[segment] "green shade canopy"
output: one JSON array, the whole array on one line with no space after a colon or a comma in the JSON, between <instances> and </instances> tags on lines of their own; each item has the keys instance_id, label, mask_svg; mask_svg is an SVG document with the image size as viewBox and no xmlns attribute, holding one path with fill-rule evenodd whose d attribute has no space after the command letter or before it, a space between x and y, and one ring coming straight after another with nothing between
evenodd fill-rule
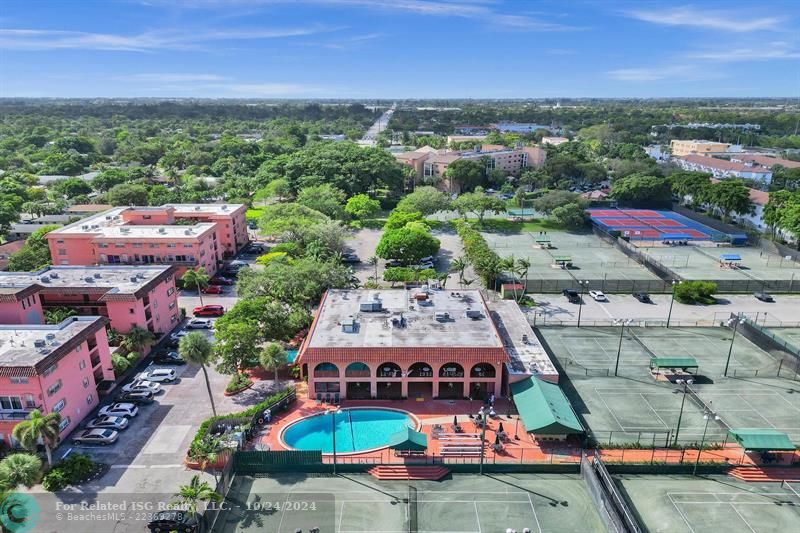
<instances>
[{"instance_id":1,"label":"green shade canopy","mask_svg":"<svg viewBox=\"0 0 800 533\"><path fill-rule=\"evenodd\" d=\"M551 239L548 237L537 237L535 240L535 242L540 243L547 243L551 242Z\"/></svg>"},{"instance_id":2,"label":"green shade canopy","mask_svg":"<svg viewBox=\"0 0 800 533\"><path fill-rule=\"evenodd\" d=\"M691 368L698 368L698 364L696 359L691 357L656 357L650 359L650 368L680 368L684 369Z\"/></svg>"},{"instance_id":3,"label":"green shade canopy","mask_svg":"<svg viewBox=\"0 0 800 533\"><path fill-rule=\"evenodd\" d=\"M422 451L427 449L427 437L424 433L416 431L409 427L408 427L389 436L389 448L397 450L412 451Z\"/></svg>"},{"instance_id":4,"label":"green shade canopy","mask_svg":"<svg viewBox=\"0 0 800 533\"><path fill-rule=\"evenodd\" d=\"M559 256L554 256L554 261L559 262L570 262L572 261L572 257L567 255L557 255Z\"/></svg>"},{"instance_id":5,"label":"green shade canopy","mask_svg":"<svg viewBox=\"0 0 800 533\"><path fill-rule=\"evenodd\" d=\"M536 434L549 435L582 434L584 430L577 418L568 400L558 385L547 382L536 377L532 377L522 381L510 384L513 399L527 432Z\"/></svg>"},{"instance_id":6,"label":"green shade canopy","mask_svg":"<svg viewBox=\"0 0 800 533\"><path fill-rule=\"evenodd\" d=\"M744 428L740 429L729 429L729 435L735 439L745 450L758 451L794 451L796 447L785 433L779 431L774 429L763 429Z\"/></svg>"}]
</instances>

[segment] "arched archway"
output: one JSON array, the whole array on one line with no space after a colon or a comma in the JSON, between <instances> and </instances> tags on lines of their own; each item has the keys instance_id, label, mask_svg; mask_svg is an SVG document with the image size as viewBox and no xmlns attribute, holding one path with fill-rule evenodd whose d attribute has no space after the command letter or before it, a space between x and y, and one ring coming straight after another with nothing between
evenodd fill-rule
<instances>
[{"instance_id":1,"label":"arched archway","mask_svg":"<svg viewBox=\"0 0 800 533\"><path fill-rule=\"evenodd\" d=\"M402 371L400 366L395 363L391 362L385 362L377 366L376 375L379 378L402 378Z\"/></svg>"},{"instance_id":2,"label":"arched archway","mask_svg":"<svg viewBox=\"0 0 800 533\"><path fill-rule=\"evenodd\" d=\"M320 378L331 377L339 377L339 371L338 367L334 364L329 362L322 362L317 364L314 368L314 377Z\"/></svg>"},{"instance_id":3,"label":"arched archway","mask_svg":"<svg viewBox=\"0 0 800 533\"><path fill-rule=\"evenodd\" d=\"M439 370L439 377L446 378L464 378L464 370L462 366L458 363L453 362L449 362L442 365Z\"/></svg>"},{"instance_id":4,"label":"arched archway","mask_svg":"<svg viewBox=\"0 0 800 533\"><path fill-rule=\"evenodd\" d=\"M365 363L361 362L352 362L346 367L345 372L345 377L351 378L356 377L370 377L370 370L369 366Z\"/></svg>"},{"instance_id":5,"label":"arched archway","mask_svg":"<svg viewBox=\"0 0 800 533\"><path fill-rule=\"evenodd\" d=\"M470 378L496 378L496 371L495 366L489 363L483 362L474 365L470 372Z\"/></svg>"},{"instance_id":6,"label":"arched archway","mask_svg":"<svg viewBox=\"0 0 800 533\"><path fill-rule=\"evenodd\" d=\"M409 366L408 371L407 377L412 378L428 378L433 377L433 370L431 365L427 363L423 362L416 362Z\"/></svg>"}]
</instances>

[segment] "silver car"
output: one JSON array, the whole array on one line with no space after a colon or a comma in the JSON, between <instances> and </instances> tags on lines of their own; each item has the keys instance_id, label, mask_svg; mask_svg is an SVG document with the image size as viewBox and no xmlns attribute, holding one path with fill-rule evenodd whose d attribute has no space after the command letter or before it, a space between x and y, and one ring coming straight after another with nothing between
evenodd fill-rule
<instances>
[{"instance_id":1,"label":"silver car","mask_svg":"<svg viewBox=\"0 0 800 533\"><path fill-rule=\"evenodd\" d=\"M92 444L105 445L112 444L117 441L119 434L117 431L109 429L90 429L79 432L73 439L74 444Z\"/></svg>"},{"instance_id":2,"label":"silver car","mask_svg":"<svg viewBox=\"0 0 800 533\"><path fill-rule=\"evenodd\" d=\"M129 422L127 418L120 416L101 416L90 421L86 427L89 429L110 429L118 431L128 428Z\"/></svg>"},{"instance_id":3,"label":"silver car","mask_svg":"<svg viewBox=\"0 0 800 533\"><path fill-rule=\"evenodd\" d=\"M134 417L138 414L138 407L131 403L117 403L102 407L99 411L99 415L113 417L125 417L129 418Z\"/></svg>"},{"instance_id":4,"label":"silver car","mask_svg":"<svg viewBox=\"0 0 800 533\"><path fill-rule=\"evenodd\" d=\"M161 388L159 383L154 382L145 380L136 380L129 383L122 387L122 392L149 392L154 395L159 393Z\"/></svg>"}]
</instances>

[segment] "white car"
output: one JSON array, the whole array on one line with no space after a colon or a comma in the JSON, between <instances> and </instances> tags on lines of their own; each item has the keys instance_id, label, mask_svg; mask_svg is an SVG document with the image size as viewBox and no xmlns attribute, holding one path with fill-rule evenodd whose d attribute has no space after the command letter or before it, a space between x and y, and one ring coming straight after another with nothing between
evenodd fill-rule
<instances>
[{"instance_id":1,"label":"white car","mask_svg":"<svg viewBox=\"0 0 800 533\"><path fill-rule=\"evenodd\" d=\"M177 375L174 369L160 368L156 368L138 374L135 379L138 381L161 382L172 382L177 379Z\"/></svg>"},{"instance_id":2,"label":"white car","mask_svg":"<svg viewBox=\"0 0 800 533\"><path fill-rule=\"evenodd\" d=\"M111 429L117 431L125 430L128 427L129 423L128 419L124 417L108 416L102 416L92 420L86 425L87 429Z\"/></svg>"},{"instance_id":3,"label":"white car","mask_svg":"<svg viewBox=\"0 0 800 533\"><path fill-rule=\"evenodd\" d=\"M186 328L191 329L209 329L213 326L213 322L209 319L205 318L193 318L187 323Z\"/></svg>"},{"instance_id":4,"label":"white car","mask_svg":"<svg viewBox=\"0 0 800 533\"><path fill-rule=\"evenodd\" d=\"M171 341L179 342L182 337L186 336L189 332L185 330L181 330L179 331L171 334L170 337Z\"/></svg>"},{"instance_id":5,"label":"white car","mask_svg":"<svg viewBox=\"0 0 800 533\"><path fill-rule=\"evenodd\" d=\"M159 383L155 383L151 381L143 380L135 380L122 387L123 392L145 392L149 391L154 395L158 393L161 387Z\"/></svg>"},{"instance_id":6,"label":"white car","mask_svg":"<svg viewBox=\"0 0 800 533\"><path fill-rule=\"evenodd\" d=\"M136 405L129 403L117 403L102 407L99 411L99 415L103 416L124 417L132 418L138 414L138 408Z\"/></svg>"},{"instance_id":7,"label":"white car","mask_svg":"<svg viewBox=\"0 0 800 533\"><path fill-rule=\"evenodd\" d=\"M607 301L605 294L601 291L594 290L590 290L589 295L596 301Z\"/></svg>"}]
</instances>

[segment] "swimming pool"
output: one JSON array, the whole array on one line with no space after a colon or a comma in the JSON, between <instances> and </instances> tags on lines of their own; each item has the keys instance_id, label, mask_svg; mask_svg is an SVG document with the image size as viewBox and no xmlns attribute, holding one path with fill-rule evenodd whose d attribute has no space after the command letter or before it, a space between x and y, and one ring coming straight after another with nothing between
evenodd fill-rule
<instances>
[{"instance_id":1,"label":"swimming pool","mask_svg":"<svg viewBox=\"0 0 800 533\"><path fill-rule=\"evenodd\" d=\"M417 421L408 413L401 410L373 408L345 409L335 415L336 431L336 453L351 453L385 447L389 436L407 427L417 428ZM301 450L320 450L324 453L333 453L332 431L333 427L333 414L329 413L303 418L287 426L282 435L283 441L288 447Z\"/></svg>"},{"instance_id":2,"label":"swimming pool","mask_svg":"<svg viewBox=\"0 0 800 533\"><path fill-rule=\"evenodd\" d=\"M286 351L287 355L287 363L291 364L295 361L299 351L298 349L291 349Z\"/></svg>"}]
</instances>

